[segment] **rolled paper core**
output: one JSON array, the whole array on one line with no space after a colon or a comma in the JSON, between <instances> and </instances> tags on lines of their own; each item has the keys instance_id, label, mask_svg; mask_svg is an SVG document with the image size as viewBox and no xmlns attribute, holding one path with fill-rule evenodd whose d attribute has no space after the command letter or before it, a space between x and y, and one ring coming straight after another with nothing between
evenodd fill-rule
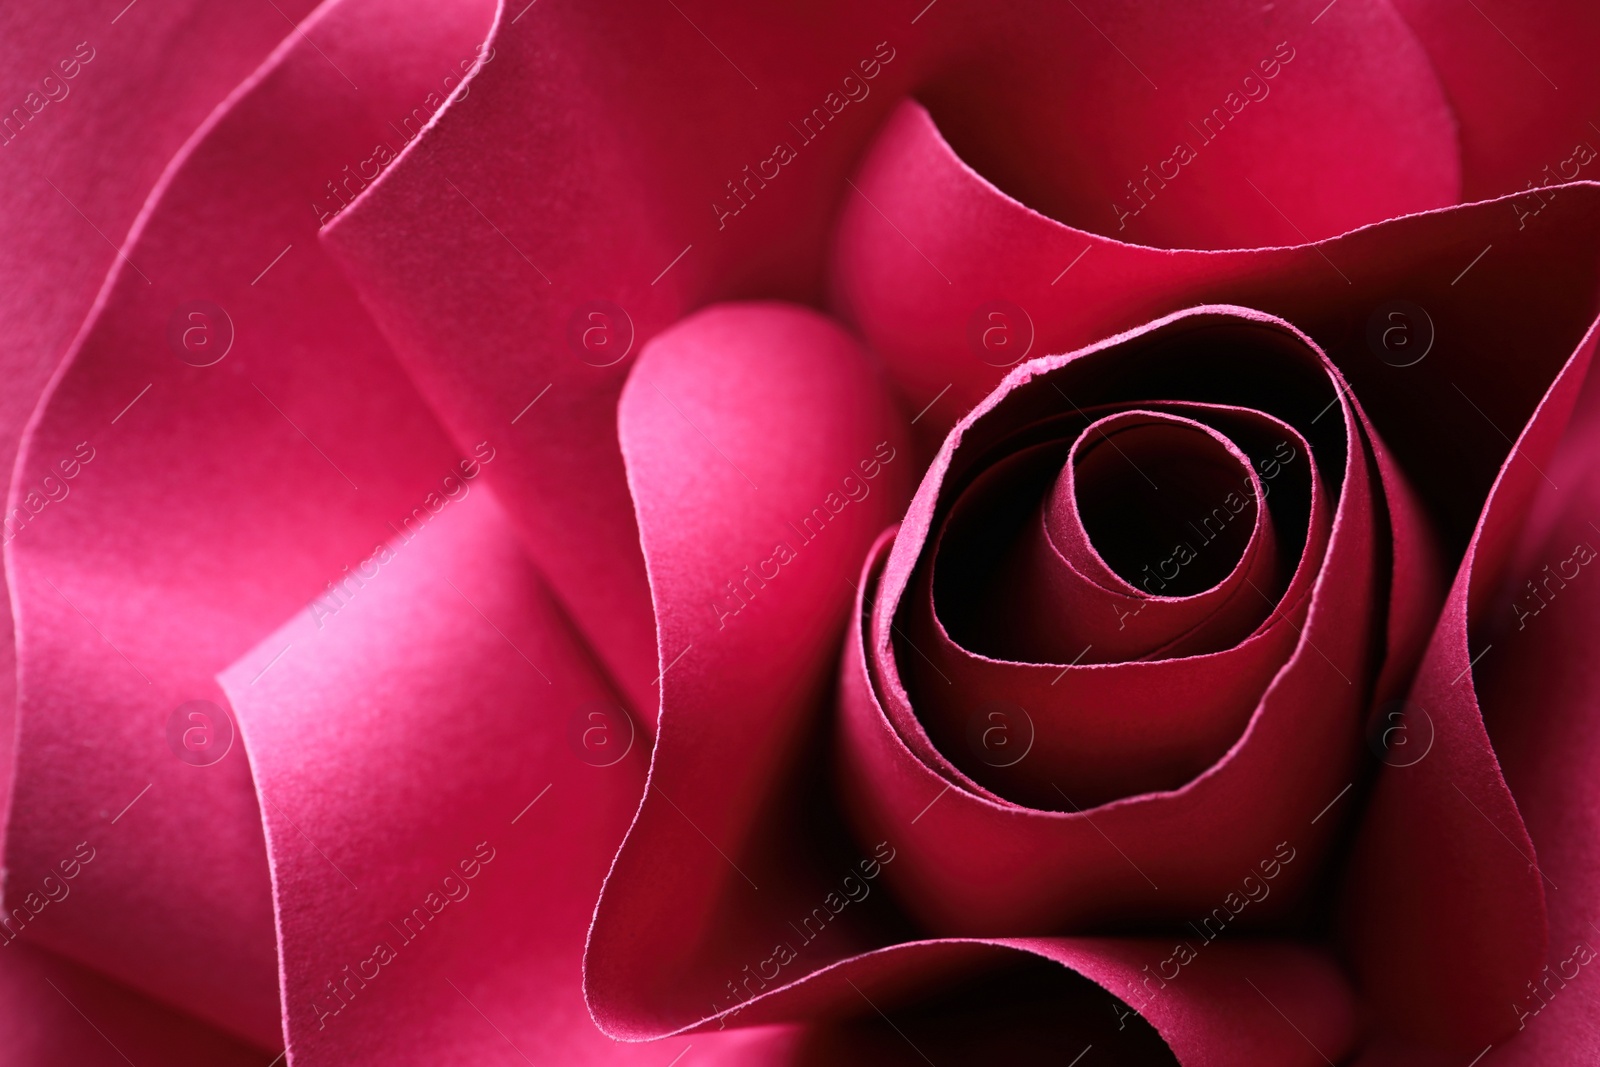
<instances>
[{"instance_id":1,"label":"rolled paper core","mask_svg":"<svg viewBox=\"0 0 1600 1067\"><path fill-rule=\"evenodd\" d=\"M1229 647L1257 629L1269 617L1304 538L1304 515L1293 508L1263 506L1268 494L1252 460L1267 462L1275 445L1293 436L1288 427L1265 415L1220 406L1157 404L1106 415L1054 440L1023 448L995 462L961 495L939 542L939 610L954 636L975 651L1016 662L1107 663L1192 655ZM1126 538L1135 547L1101 552L1099 545Z\"/></svg>"},{"instance_id":2,"label":"rolled paper core","mask_svg":"<svg viewBox=\"0 0 1600 1067\"><path fill-rule=\"evenodd\" d=\"M947 777L993 800L1061 811L1182 788L1233 749L1300 643L1336 525L1333 516L1353 473L1347 421L1316 420L1330 402L1325 357L1298 337L1196 318L1172 322L1169 336L1076 357L1058 368L1027 367L947 444L939 481L920 490L924 526L915 505L897 540L873 616L875 687L891 721ZM1342 689L1362 668L1327 656ZM1158 381L1168 396L1145 393Z\"/></svg>"},{"instance_id":3,"label":"rolled paper core","mask_svg":"<svg viewBox=\"0 0 1600 1067\"><path fill-rule=\"evenodd\" d=\"M1114 588L1135 589L1148 596L1189 597L1216 587L1238 567L1258 533L1260 515L1254 474L1249 458L1217 431L1192 420L1145 411L1131 411L1096 421L1077 438L1045 508L1046 528L1057 550L1079 571Z\"/></svg>"}]
</instances>

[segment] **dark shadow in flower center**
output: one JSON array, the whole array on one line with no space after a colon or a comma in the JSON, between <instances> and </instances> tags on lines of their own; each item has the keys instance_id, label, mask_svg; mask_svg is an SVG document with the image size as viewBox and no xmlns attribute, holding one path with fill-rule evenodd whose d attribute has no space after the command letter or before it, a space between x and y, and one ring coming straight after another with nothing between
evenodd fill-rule
<instances>
[{"instance_id":1,"label":"dark shadow in flower center","mask_svg":"<svg viewBox=\"0 0 1600 1067\"><path fill-rule=\"evenodd\" d=\"M1167 597L1190 596L1214 587L1233 571L1248 544L1255 516L1255 501L1249 490L1249 470L1217 438L1195 427L1176 422L1153 420L1086 435L1052 492L1047 521L1058 545L1065 543L1064 528L1079 521L1094 551L1115 574L1131 585Z\"/></svg>"}]
</instances>

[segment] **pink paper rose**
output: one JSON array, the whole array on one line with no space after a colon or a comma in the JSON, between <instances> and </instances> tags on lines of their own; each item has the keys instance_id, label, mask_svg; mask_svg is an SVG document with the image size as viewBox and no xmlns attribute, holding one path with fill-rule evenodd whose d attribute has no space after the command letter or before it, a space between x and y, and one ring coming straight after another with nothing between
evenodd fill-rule
<instances>
[{"instance_id":1,"label":"pink paper rose","mask_svg":"<svg viewBox=\"0 0 1600 1067\"><path fill-rule=\"evenodd\" d=\"M1588 7L1366 0L1285 4L812 4L755 12L719 4L423 3L72 4L9 12L0 165L15 196L4 229L7 500L8 730L0 1062L23 1064L875 1063L1526 1064L1585 1062L1600 1052L1596 675L1600 388L1589 376L1600 312L1600 16Z\"/></svg>"}]
</instances>

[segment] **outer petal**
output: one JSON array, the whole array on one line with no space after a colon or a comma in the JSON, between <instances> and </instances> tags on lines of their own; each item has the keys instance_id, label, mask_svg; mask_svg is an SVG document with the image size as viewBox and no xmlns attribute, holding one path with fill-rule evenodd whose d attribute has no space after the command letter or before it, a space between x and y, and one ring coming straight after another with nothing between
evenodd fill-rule
<instances>
[{"instance_id":1,"label":"outer petal","mask_svg":"<svg viewBox=\"0 0 1600 1067\"><path fill-rule=\"evenodd\" d=\"M312 5L309 0L287 0L278 7L183 2L112 13L92 0L67 0L48 4L8 4L0 14L0 68L8 75L0 105L0 185L8 191L8 210L0 215L0 357L7 385L0 393L0 469L9 477L25 423L114 263L136 213L169 159L223 96L251 71ZM0 625L0 803L9 803L14 730L14 647L9 606ZM0 538L8 541L14 525L6 525Z\"/></svg>"},{"instance_id":2,"label":"outer petal","mask_svg":"<svg viewBox=\"0 0 1600 1067\"><path fill-rule=\"evenodd\" d=\"M204 1064L219 1067L269 1067L274 1053L250 1046L49 952L14 943L0 957L0 993L7 1007L0 1021L0 1063L41 1067L118 1067L127 1063Z\"/></svg>"},{"instance_id":3,"label":"outer petal","mask_svg":"<svg viewBox=\"0 0 1600 1067\"><path fill-rule=\"evenodd\" d=\"M1417 33L1443 83L1459 123L1464 193L1471 200L1600 176L1600 131L1595 125L1600 107L1600 74L1593 60L1600 45L1600 9L1582 0L1565 0L1535 5L1518 5L1499 0L1473 0L1468 9L1446 0L1395 0L1395 5ZM1531 194L1518 201L1518 210L1531 221L1556 193L1550 191Z\"/></svg>"},{"instance_id":4,"label":"outer petal","mask_svg":"<svg viewBox=\"0 0 1600 1067\"><path fill-rule=\"evenodd\" d=\"M1525 681L1537 660L1530 641L1516 641L1566 580L1528 565L1510 566L1514 544L1545 534L1544 522L1521 534L1534 495L1560 492L1546 469L1594 358L1594 332L1591 328L1520 435L1496 482L1403 711L1405 729L1421 750L1381 778L1353 857L1347 896L1354 952L1375 998L1396 1029L1468 1050L1512 1032L1519 1019L1507 1006L1520 1004L1548 949L1539 913L1506 907L1510 900L1540 901L1540 913L1560 885L1543 870L1499 756L1475 690L1474 665L1509 643L1519 664L1506 672ZM1569 495L1584 492L1585 476L1571 459L1565 476ZM1501 692L1502 708L1523 703L1508 684ZM1479 930L1483 915L1501 914L1495 925ZM1571 847L1563 834L1550 839L1562 851ZM1521 720L1515 711L1503 710L1503 721ZM1548 757L1524 750L1529 763ZM1560 702L1582 699L1583 688Z\"/></svg>"},{"instance_id":5,"label":"outer petal","mask_svg":"<svg viewBox=\"0 0 1600 1067\"><path fill-rule=\"evenodd\" d=\"M785 843L800 821L815 827L815 847L826 848L831 824L785 802L778 786L816 758L814 727L830 693L836 653L861 555L903 503L911 475L902 422L863 353L850 336L814 312L786 304L714 306L662 335L641 356L622 399L620 426L655 596L661 645L663 722L648 792L601 899L590 949L587 982L597 1019L611 1032L634 1036L657 1030L636 1021L639 1010L675 1017L698 1011L723 987L682 981L683 964L705 952L695 969L738 975L744 946L724 935L789 900L798 914L829 875ZM802 780L794 787L814 795L821 784Z\"/></svg>"},{"instance_id":6,"label":"outer petal","mask_svg":"<svg viewBox=\"0 0 1600 1067\"><path fill-rule=\"evenodd\" d=\"M1547 470L1557 489L1539 479L1534 502L1497 596L1487 597L1472 623L1495 641L1473 672L1485 709L1485 721L1532 841L1539 868L1556 886L1547 894L1550 932L1548 950L1531 989L1524 985L1510 1003L1492 1007L1516 1020L1520 1034L1485 1058L1484 1063L1526 1065L1562 1062L1581 1063L1600 1055L1600 974L1600 916L1595 903L1600 897L1600 802L1593 773L1600 755L1600 718L1595 715L1598 684L1592 638L1600 618L1600 597L1590 585L1592 550L1600 547L1600 482L1596 476L1596 456L1600 454L1600 378L1590 370L1572 424ZM1528 598L1527 581L1540 585L1554 572L1545 607ZM1538 610L1519 628L1517 610L1506 603L1507 593L1522 611ZM1562 582L1576 564L1579 575L1563 586Z\"/></svg>"},{"instance_id":7,"label":"outer petal","mask_svg":"<svg viewBox=\"0 0 1600 1067\"><path fill-rule=\"evenodd\" d=\"M1554 284L1558 267L1535 279L1525 267L1558 258L1586 271L1584 240L1566 229L1592 210L1577 192L1523 230L1512 198L1465 212L1438 212L1363 229L1312 245L1207 252L1173 251L1107 239L1039 214L1003 193L956 152L926 109L909 102L889 121L853 179L864 195L846 203L836 234L832 286L840 308L887 363L912 412L928 409L916 426L930 445L1024 358L1074 349L1181 308L1216 301L1256 307L1291 320L1328 348L1403 463L1420 450L1451 457L1457 435L1474 448L1472 468L1485 489L1506 442L1497 436L1480 442L1483 417L1461 402L1436 358L1413 363L1416 351L1471 338L1473 358L1461 365L1459 383L1493 419L1525 418L1588 322L1591 288L1583 281ZM1528 337L1523 324L1531 322L1548 366L1542 378L1529 374L1505 381L1487 370L1491 353ZM1412 385L1422 379L1456 400L1438 416L1449 420L1440 433L1417 423ZM1010 348L990 348L976 330L999 301L1009 305ZM1451 519L1463 541L1478 508L1453 482L1420 489L1432 499L1448 491L1464 500ZM1399 302L1426 310L1427 322L1414 309L1390 319ZM1484 305L1483 292L1503 293L1504 304ZM1460 331L1448 332L1444 323L1459 316Z\"/></svg>"},{"instance_id":8,"label":"outer petal","mask_svg":"<svg viewBox=\"0 0 1600 1067\"><path fill-rule=\"evenodd\" d=\"M1600 606L1590 588L1589 550L1600 546L1595 456L1600 450L1600 379L1591 372L1582 382L1573 417L1553 456L1536 458L1549 482L1534 472L1531 487L1512 463L1504 472L1478 537L1478 563L1471 576L1469 621L1479 661L1456 685L1473 688L1484 709L1484 722L1526 832L1502 816L1494 820L1500 856L1511 858L1509 870L1526 871L1532 859L1546 887L1549 936L1529 983L1501 985L1477 1000L1481 1010L1513 1035L1472 1049L1487 1064L1585 1063L1600 1052L1600 984L1593 982L1600 936L1594 902L1600 894L1600 863L1594 853L1599 805L1592 782L1598 744L1592 636ZM1388 1040L1362 1057L1360 1067L1458 1064L1461 1059ZM1466 858L1460 868L1479 874L1496 855L1489 851ZM1414 790L1392 798L1389 815L1419 798ZM1531 460L1536 432L1519 442ZM1499 559L1498 579L1481 565ZM1486 820L1497 814L1491 808L1471 817ZM1442 966L1430 974L1436 979L1447 975ZM1443 660L1447 648L1430 653ZM1436 759L1431 752L1419 769Z\"/></svg>"},{"instance_id":9,"label":"outer petal","mask_svg":"<svg viewBox=\"0 0 1600 1067\"><path fill-rule=\"evenodd\" d=\"M458 462L352 295L316 247L314 203L344 166L370 158L392 115L422 97L437 70L471 56L484 12L379 2L336 4L302 27L212 121L164 181L98 310L35 419L11 501L30 515L9 553L21 637L19 763L8 864L13 886L35 884L86 839L100 854L69 903L29 924L26 936L261 1043L277 1047L280 1030L271 906L260 819L245 762L235 757L205 768L185 764L170 745L169 730L182 703L219 698L212 676L371 551L372 545L442 492ZM229 323L212 307L191 318L197 298L225 308ZM197 871L205 875L204 907L194 907ZM219 363L204 346L233 341Z\"/></svg>"},{"instance_id":10,"label":"outer petal","mask_svg":"<svg viewBox=\"0 0 1600 1067\"><path fill-rule=\"evenodd\" d=\"M506 19L494 39L497 58L397 170L327 235L461 444L514 425L504 467L490 475L578 623L641 712L654 713L651 608L612 420L629 353L696 306L754 295L809 299L819 294L829 223L839 208L873 210L846 182L856 156L905 92L925 93L979 152L1034 201L1108 233L1119 225L1112 203L1215 109L1248 107L1140 225L1151 243L1217 245L1284 239L1284 224L1248 187L1252 177L1303 227L1320 237L1374 218L1453 202L1458 188L1453 139L1442 96L1411 35L1386 3L1343 0L1345 22L1315 24L1318 3L1220 4L1017 3L799 3L753 15L735 4L624 5L545 0ZM1260 80L1279 43L1296 56L1275 80ZM1241 93L1271 94L1247 106Z\"/></svg>"},{"instance_id":11,"label":"outer petal","mask_svg":"<svg viewBox=\"0 0 1600 1067\"><path fill-rule=\"evenodd\" d=\"M281 948L289 1047L297 1065L599 1063L663 1063L681 1049L617 1044L597 1031L580 994L582 948L595 897L642 787L648 747L560 615L496 502L481 487L414 538L396 538L372 579L322 626L303 613L229 668L220 679L236 710L266 816ZM705 1062L762 1063L786 1043L780 1035L696 1040ZM268 671L262 670L290 643L296 653Z\"/></svg>"}]
</instances>

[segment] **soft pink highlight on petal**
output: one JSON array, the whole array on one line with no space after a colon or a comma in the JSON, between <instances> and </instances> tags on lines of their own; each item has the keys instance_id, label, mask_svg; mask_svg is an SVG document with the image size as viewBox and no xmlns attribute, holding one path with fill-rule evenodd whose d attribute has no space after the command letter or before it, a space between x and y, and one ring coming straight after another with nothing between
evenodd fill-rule
<instances>
[{"instance_id":1,"label":"soft pink highlight on petal","mask_svg":"<svg viewBox=\"0 0 1600 1067\"><path fill-rule=\"evenodd\" d=\"M264 1045L281 1046L271 902L259 812L245 762L236 754L210 767L188 766L169 747L166 727L180 704L200 698L224 705L212 675L365 560L394 524L428 519L459 462L348 288L317 246L315 200L342 167L369 156L387 129L383 115L425 92L435 64L452 65L482 34L481 12L353 1L325 8L218 111L164 178L126 248L132 263L118 270L31 426L12 498L32 510L26 494L75 472L70 493L47 505L8 547L20 636L20 731L9 875L18 884L35 883L82 839L101 850L68 915L42 915L29 933L44 945ZM232 341L219 360L185 345L193 344ZM196 907L195 870L205 871L204 907ZM198 321L188 317L196 299L211 302Z\"/></svg>"},{"instance_id":2,"label":"soft pink highlight on petal","mask_svg":"<svg viewBox=\"0 0 1600 1067\"><path fill-rule=\"evenodd\" d=\"M338 615L319 625L303 613L224 671L222 683L237 711L263 805L271 852L290 1047L298 1065L368 1063L463 1064L542 1062L660 1064L676 1050L618 1044L599 1033L583 1003L579 966L594 899L641 791L649 747L562 618L497 503L481 488L418 535L393 539L378 572ZM783 1036L732 1035L697 1042L706 1062L770 1063ZM290 643L296 650L263 674L263 667ZM605 729L615 755L585 733Z\"/></svg>"}]
</instances>

